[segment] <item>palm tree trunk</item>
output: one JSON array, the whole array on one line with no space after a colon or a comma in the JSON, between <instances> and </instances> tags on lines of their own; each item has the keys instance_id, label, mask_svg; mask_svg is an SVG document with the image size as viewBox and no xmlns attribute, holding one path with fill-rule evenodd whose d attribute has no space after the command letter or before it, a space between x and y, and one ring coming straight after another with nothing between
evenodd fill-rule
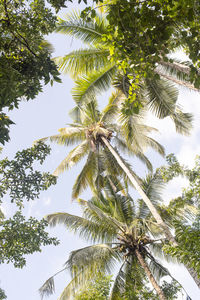
<instances>
[{"instance_id":1,"label":"palm tree trunk","mask_svg":"<svg viewBox=\"0 0 200 300\"><path fill-rule=\"evenodd\" d=\"M155 70L154 72L158 74L162 77L171 81L181 86L183 86L190 89L194 91L198 91L199 93L199 89L195 88L194 85L188 82L180 80L172 76L166 74L159 70Z\"/></svg>"},{"instance_id":2,"label":"palm tree trunk","mask_svg":"<svg viewBox=\"0 0 200 300\"><path fill-rule=\"evenodd\" d=\"M118 163L120 166L124 171L130 180L137 191L140 195L152 214L156 221L163 230L164 233L168 241L170 241L174 246L178 246L178 244L174 237L161 217L157 210L138 183L134 176L132 174L128 167L126 166L118 154L113 148L109 142L106 138L102 136L101 139L104 145L106 145L109 150L115 158ZM190 274L197 285L199 288L200 286L200 279L197 274L197 272L193 269L189 268L187 264L185 264L185 266Z\"/></svg>"},{"instance_id":3,"label":"palm tree trunk","mask_svg":"<svg viewBox=\"0 0 200 300\"><path fill-rule=\"evenodd\" d=\"M193 279L199 288L200 290L200 279L196 271L197 270L195 270L192 268L186 263L185 266L190 275Z\"/></svg>"},{"instance_id":4,"label":"palm tree trunk","mask_svg":"<svg viewBox=\"0 0 200 300\"><path fill-rule=\"evenodd\" d=\"M141 254L137 248L135 251L135 253L139 262L143 268L150 281L152 285L155 289L158 295L160 300L166 300L166 298L163 292L158 284L155 279L149 268Z\"/></svg>"},{"instance_id":5,"label":"palm tree trunk","mask_svg":"<svg viewBox=\"0 0 200 300\"><path fill-rule=\"evenodd\" d=\"M101 139L115 158L118 163L124 171L132 183L135 188L138 192L149 209L155 219L159 225L160 226L162 227L167 239L173 243L174 245L178 245L170 231L165 223L162 219L160 215L157 210L138 183L136 179L134 177L129 169L124 163L121 159L117 152L115 151L106 138L102 136Z\"/></svg>"}]
</instances>

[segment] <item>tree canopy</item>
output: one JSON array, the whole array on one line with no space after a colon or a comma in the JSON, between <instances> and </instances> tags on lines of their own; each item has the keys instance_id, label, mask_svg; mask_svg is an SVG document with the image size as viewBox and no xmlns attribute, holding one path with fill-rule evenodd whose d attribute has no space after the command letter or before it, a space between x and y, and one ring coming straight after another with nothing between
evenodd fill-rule
<instances>
[{"instance_id":1,"label":"tree canopy","mask_svg":"<svg viewBox=\"0 0 200 300\"><path fill-rule=\"evenodd\" d=\"M0 84L1 88L0 93L0 128L2 127L0 134L0 142L4 144L4 142L9 140L9 132L8 128L11 123L7 117L1 112L5 107L10 110L14 108L18 108L19 102L23 99L27 100L34 99L42 89L42 85L54 80L60 82L59 75L55 64L51 59L51 50L48 44L43 38L55 29L56 17L52 10L46 6L45 1L41 0L34 0L30 1L26 0L2 0L0 3ZM53 0L49 2L57 7L60 1Z\"/></svg>"},{"instance_id":2,"label":"tree canopy","mask_svg":"<svg viewBox=\"0 0 200 300\"><path fill-rule=\"evenodd\" d=\"M146 76L154 70L157 63L163 60L167 62L170 61L169 54L181 47L189 57L192 60L188 70L191 83L198 88L200 87L200 81L198 69L200 65L199 41L200 5L198 0L166 0L150 0L146 1L140 0L119 0L107 1L103 1L104 10L108 12L107 16L109 23L109 31L105 36L105 40L112 41L112 47L110 47L110 54L113 59L117 60L119 64L124 70L131 69L139 75ZM89 20L96 15L96 10L88 6L81 15Z\"/></svg>"},{"instance_id":3,"label":"tree canopy","mask_svg":"<svg viewBox=\"0 0 200 300\"><path fill-rule=\"evenodd\" d=\"M6 220L1 210L0 213L0 263L7 263L12 262L15 267L22 268L26 263L25 254L31 254L37 251L41 251L41 246L44 245L58 244L58 240L55 238L50 238L48 233L45 231L48 225L44 219L40 220L40 221L32 217L26 220L22 213L22 209L26 201L34 200L39 197L40 192L47 189L47 188L56 183L56 177L48 173L43 173L34 170L33 164L36 162L43 163L46 157L50 152L50 148L42 143L39 143L33 147L22 151L17 152L14 159L10 160L6 158L0 161L0 175L1 179L0 186L0 202L2 203L5 195L9 196L11 202L15 204L18 209L14 216Z\"/></svg>"}]
</instances>

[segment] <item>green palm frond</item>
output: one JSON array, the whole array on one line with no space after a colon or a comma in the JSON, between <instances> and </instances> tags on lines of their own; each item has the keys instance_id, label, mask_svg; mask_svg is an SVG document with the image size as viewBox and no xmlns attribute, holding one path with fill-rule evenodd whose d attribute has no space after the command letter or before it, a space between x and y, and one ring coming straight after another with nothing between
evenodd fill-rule
<instances>
[{"instance_id":1,"label":"green palm frond","mask_svg":"<svg viewBox=\"0 0 200 300\"><path fill-rule=\"evenodd\" d=\"M98 270L100 270L104 272L111 272L113 269L116 263L120 258L116 251L108 244L96 244L98 245L94 245L82 248L71 252L68 260L65 264L66 268L68 268L73 276L80 272L83 272L84 274L93 273Z\"/></svg>"},{"instance_id":2,"label":"green palm frond","mask_svg":"<svg viewBox=\"0 0 200 300\"><path fill-rule=\"evenodd\" d=\"M88 153L89 149L89 145L87 140L85 141L84 141L72 150L70 151L68 155L60 164L53 173L53 175L57 176L64 172L66 169L70 168L76 164Z\"/></svg>"},{"instance_id":3,"label":"green palm frond","mask_svg":"<svg viewBox=\"0 0 200 300\"><path fill-rule=\"evenodd\" d=\"M81 107L77 105L78 106L76 106L69 111L69 115L73 121L73 122L78 123L82 122L81 121Z\"/></svg>"},{"instance_id":4,"label":"green palm frond","mask_svg":"<svg viewBox=\"0 0 200 300\"><path fill-rule=\"evenodd\" d=\"M123 223L127 225L127 227L129 226L135 216L135 211L133 199L130 196L130 195L123 196L119 194L116 194L114 199L113 200L113 211L112 213L115 218L119 220Z\"/></svg>"},{"instance_id":5,"label":"green palm frond","mask_svg":"<svg viewBox=\"0 0 200 300\"><path fill-rule=\"evenodd\" d=\"M119 90L127 97L128 97L129 93L129 89L131 85L127 76L118 72L115 77L113 81L113 86Z\"/></svg>"},{"instance_id":6,"label":"green palm frond","mask_svg":"<svg viewBox=\"0 0 200 300\"><path fill-rule=\"evenodd\" d=\"M111 215L106 214L103 210L96 205L95 206L92 202L88 201L87 205L84 210L84 215L85 217L90 219L94 222L102 224L100 223L103 223L105 227L107 223L107 225L108 225L116 231L116 233L119 231L123 232L124 230L124 224L118 219Z\"/></svg>"},{"instance_id":7,"label":"green palm frond","mask_svg":"<svg viewBox=\"0 0 200 300\"><path fill-rule=\"evenodd\" d=\"M122 299L121 296L124 292L125 291L126 279L126 275L123 270L124 266L125 263L126 265L126 262L124 262L121 266L114 281L111 292L109 300L120 300Z\"/></svg>"},{"instance_id":8,"label":"green palm frond","mask_svg":"<svg viewBox=\"0 0 200 300\"><path fill-rule=\"evenodd\" d=\"M48 296L52 295L55 291L55 287L54 280L55 276L56 276L60 273L66 270L66 268L63 268L63 269L57 272L47 280L45 282L39 290L40 295L42 299L46 296Z\"/></svg>"},{"instance_id":9,"label":"green palm frond","mask_svg":"<svg viewBox=\"0 0 200 300\"><path fill-rule=\"evenodd\" d=\"M98 122L100 117L100 113L98 109L98 104L96 98L97 97L90 99L90 101L89 102L84 104L83 107L80 107L81 112L80 113L80 118L84 124L85 125L91 126L91 125L96 123Z\"/></svg>"},{"instance_id":10,"label":"green palm frond","mask_svg":"<svg viewBox=\"0 0 200 300\"><path fill-rule=\"evenodd\" d=\"M146 79L145 84L145 92L144 94L146 99L148 99L148 105L150 109L151 110L155 113L158 118L164 118L167 116L171 116L174 112L176 103L178 96L178 89L169 81L162 79L158 80L152 79Z\"/></svg>"},{"instance_id":11,"label":"green palm frond","mask_svg":"<svg viewBox=\"0 0 200 300\"><path fill-rule=\"evenodd\" d=\"M87 44L91 44L102 43L102 35L107 33L106 28L106 23L107 25L106 19L101 17L100 15L95 18L95 22L93 22L93 20L90 22L83 20L80 16L80 12L76 11L73 11L72 13L65 15L65 19L63 20L59 18L57 23L56 32L70 35L82 41Z\"/></svg>"},{"instance_id":12,"label":"green palm frond","mask_svg":"<svg viewBox=\"0 0 200 300\"><path fill-rule=\"evenodd\" d=\"M75 79L79 76L85 74L87 74L94 71L94 70L98 70L103 68L107 65L108 61L109 50L98 47L99 48L94 48L82 49L76 50L64 56L55 58L54 60L55 62L58 66L59 70L63 72L64 73L68 73Z\"/></svg>"},{"instance_id":13,"label":"green palm frond","mask_svg":"<svg viewBox=\"0 0 200 300\"><path fill-rule=\"evenodd\" d=\"M52 295L55 291L54 276L51 277L47 280L46 281L39 290L39 292L42 300L45 296L49 297L48 296Z\"/></svg>"},{"instance_id":14,"label":"green palm frond","mask_svg":"<svg viewBox=\"0 0 200 300\"><path fill-rule=\"evenodd\" d=\"M75 81L75 86L72 90L72 94L73 98L77 104L81 104L85 101L89 101L90 97L94 97L94 95L102 93L104 91L108 90L111 84L112 80L113 77L116 71L116 66L113 64L109 64L105 67L94 71L88 75L85 75L79 78Z\"/></svg>"},{"instance_id":15,"label":"green palm frond","mask_svg":"<svg viewBox=\"0 0 200 300\"><path fill-rule=\"evenodd\" d=\"M153 175L153 173L148 174L144 180L143 179L143 184L142 186L145 193L152 202L157 205L163 201L162 196L163 189L165 188L165 184L162 177L156 171Z\"/></svg>"},{"instance_id":16,"label":"green palm frond","mask_svg":"<svg viewBox=\"0 0 200 300\"><path fill-rule=\"evenodd\" d=\"M42 141L42 142L46 141L50 140L48 141L54 142L61 145L68 145L73 144L78 142L82 142L85 138L85 128L80 126L76 128L74 124L69 124L69 127L59 129L60 134L50 136L48 137L42 138L36 141L37 142Z\"/></svg>"},{"instance_id":17,"label":"green palm frond","mask_svg":"<svg viewBox=\"0 0 200 300\"><path fill-rule=\"evenodd\" d=\"M90 151L86 162L82 170L76 179L72 189L72 198L75 199L79 196L81 192L83 192L88 186L89 184L92 188L93 179L96 178L97 174L97 159L96 154L92 151Z\"/></svg>"},{"instance_id":18,"label":"green palm frond","mask_svg":"<svg viewBox=\"0 0 200 300\"><path fill-rule=\"evenodd\" d=\"M91 220L66 213L56 213L45 216L47 221L48 221L49 225L54 227L55 226L61 224L65 225L66 227L75 233L79 234L80 237L84 238L93 242L97 242L110 241L116 236L116 227L111 226L108 228L107 224L102 222L95 223L95 222Z\"/></svg>"},{"instance_id":19,"label":"green palm frond","mask_svg":"<svg viewBox=\"0 0 200 300\"><path fill-rule=\"evenodd\" d=\"M141 185L144 191L147 196L155 206L158 206L163 201L162 197L162 193L165 186L165 182L164 184L162 177L159 174L155 172L154 174L152 173L148 174L145 179L143 179L142 185ZM138 210L137 217L142 219L146 219L147 217L151 215L149 210L145 203L141 200L139 200L138 203ZM152 223L154 224L149 225L152 230L156 232L161 233L160 232L157 228L156 224Z\"/></svg>"},{"instance_id":20,"label":"green palm frond","mask_svg":"<svg viewBox=\"0 0 200 300\"><path fill-rule=\"evenodd\" d=\"M139 151L142 152L142 148L141 143L143 142L143 138L140 136L143 135L144 137L144 126L141 127L140 124L140 116L139 116L136 114L129 115L123 114L121 114L119 121L121 126L121 130L120 133L126 141L127 144L133 147Z\"/></svg>"},{"instance_id":21,"label":"green palm frond","mask_svg":"<svg viewBox=\"0 0 200 300\"><path fill-rule=\"evenodd\" d=\"M87 283L91 280L93 280L96 274L93 272L94 273L89 272L87 273L82 270L83 271L81 271L75 275L73 277L69 284L67 285L59 297L58 300L63 300L74 299L75 296L77 291L81 290L79 289L84 289L87 285Z\"/></svg>"},{"instance_id":22,"label":"green palm frond","mask_svg":"<svg viewBox=\"0 0 200 300\"><path fill-rule=\"evenodd\" d=\"M190 134L192 128L192 124L193 116L189 113L183 113L178 107L171 117L174 122L175 126L177 132L181 134L188 135Z\"/></svg>"},{"instance_id":23,"label":"green palm frond","mask_svg":"<svg viewBox=\"0 0 200 300\"><path fill-rule=\"evenodd\" d=\"M140 153L136 153L135 155L139 160L145 164L149 171L152 171L152 167L153 169L151 162L149 160L143 153L139 152Z\"/></svg>"},{"instance_id":24,"label":"green palm frond","mask_svg":"<svg viewBox=\"0 0 200 300\"><path fill-rule=\"evenodd\" d=\"M149 267L150 270L155 278L155 279L159 281L162 277L166 276L170 276L170 274L168 270L163 266L149 253L148 252L148 256L150 260Z\"/></svg>"},{"instance_id":25,"label":"green palm frond","mask_svg":"<svg viewBox=\"0 0 200 300\"><path fill-rule=\"evenodd\" d=\"M165 150L163 146L155 140L152 138L148 136L145 136L144 142L146 145L146 147L149 147L153 149L157 152L162 156L165 156Z\"/></svg>"},{"instance_id":26,"label":"green palm frond","mask_svg":"<svg viewBox=\"0 0 200 300\"><path fill-rule=\"evenodd\" d=\"M110 98L109 97L109 102L107 106L102 110L101 117L100 121L107 123L111 123L111 120L116 119L117 115L119 112L119 103L122 94L118 91L114 93L112 93L112 94Z\"/></svg>"},{"instance_id":27,"label":"green palm frond","mask_svg":"<svg viewBox=\"0 0 200 300\"><path fill-rule=\"evenodd\" d=\"M157 243L153 243L149 245L149 249L154 257L158 258L158 259L167 261L169 263L178 264L178 261L176 257L173 257L168 254L162 250L163 244L164 243L158 242Z\"/></svg>"}]
</instances>

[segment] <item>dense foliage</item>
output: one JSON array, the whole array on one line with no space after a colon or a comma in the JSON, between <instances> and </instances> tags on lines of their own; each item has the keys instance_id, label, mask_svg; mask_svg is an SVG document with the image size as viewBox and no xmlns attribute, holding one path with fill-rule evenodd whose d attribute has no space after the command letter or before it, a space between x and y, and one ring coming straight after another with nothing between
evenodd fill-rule
<instances>
[{"instance_id":1,"label":"dense foliage","mask_svg":"<svg viewBox=\"0 0 200 300\"><path fill-rule=\"evenodd\" d=\"M48 45L44 40L44 36L52 32L55 28L56 17L50 8L47 8L44 0L34 0L30 1L26 0L1 0L0 3L0 84L1 88L0 93L0 113L5 108L12 109L19 106L19 102L23 99L29 100L36 97L38 93L42 91L42 83L46 84L51 80L60 81L56 67L50 56L50 49ZM3 129L5 133L0 132L1 136L0 141L2 143L9 140L9 133L8 129L9 123L5 124L0 118L0 125ZM57 1L52 0L51 3L57 7L58 5Z\"/></svg>"},{"instance_id":2,"label":"dense foliage","mask_svg":"<svg viewBox=\"0 0 200 300\"><path fill-rule=\"evenodd\" d=\"M134 72L145 76L155 68L156 64L163 60L169 61L168 54L181 47L185 50L192 62L190 73L190 80L196 87L200 87L200 80L198 74L198 69L200 65L199 40L199 35L200 5L198 0L150 0L146 1L134 0L115 0L113 1L103 1L109 16L107 16L110 25L108 34L105 35L105 40L110 40L114 43L110 49L110 53L119 63L125 70L131 68ZM89 7L84 11L83 16L88 16L91 11L91 17L95 17L95 11Z\"/></svg>"},{"instance_id":3,"label":"dense foliage","mask_svg":"<svg viewBox=\"0 0 200 300\"><path fill-rule=\"evenodd\" d=\"M6 220L0 220L0 263L13 263L15 267L21 268L25 266L26 262L24 255L31 254L35 252L41 252L41 246L50 245L58 245L58 240L55 238L50 238L48 234L45 230L48 225L44 219L40 221L36 219L31 217L27 220L25 220L25 217L18 211L13 217Z\"/></svg>"},{"instance_id":4,"label":"dense foliage","mask_svg":"<svg viewBox=\"0 0 200 300\"><path fill-rule=\"evenodd\" d=\"M111 282L111 276L107 276L100 273L92 280L91 281L85 288L75 295L75 300L107 300L109 295L110 288Z\"/></svg>"},{"instance_id":5,"label":"dense foliage","mask_svg":"<svg viewBox=\"0 0 200 300\"><path fill-rule=\"evenodd\" d=\"M23 267L26 262L24 255L34 253L32 252L41 251L41 245L48 245L52 244L57 245L58 241L54 238L50 238L45 230L47 226L47 222L44 220L39 221L31 217L27 221L21 211L25 200L29 201L39 197L40 191L45 190L52 185L56 183L56 177L47 173L43 173L34 170L33 164L37 162L42 163L46 157L50 152L50 148L42 143L40 143L31 148L17 152L13 160L9 160L6 158L0 161L0 174L1 178L0 187L0 201L2 202L5 195L9 196L10 200L16 204L18 208L18 210L12 218L6 219L1 211L0 220L0 263L9 262L13 263L15 267Z\"/></svg>"},{"instance_id":6,"label":"dense foliage","mask_svg":"<svg viewBox=\"0 0 200 300\"><path fill-rule=\"evenodd\" d=\"M200 203L199 201L200 197L200 158L198 155L195 160L195 165L193 169L189 169L189 168L180 164L174 155L169 155L167 158L168 162L168 166L161 168L161 172L163 179L167 182L175 177L180 176L185 176L189 181L189 186L183 190L181 196L173 200L171 204L168 208L168 213L174 215L174 223L176 238L178 242L178 246L166 245L164 250L171 255L176 257L184 264L188 264L191 268L195 269L198 275L200 276L200 263L199 259L200 255L200 213L199 215ZM176 221L177 210L185 205L192 205L196 214L197 215L187 222Z\"/></svg>"},{"instance_id":7,"label":"dense foliage","mask_svg":"<svg viewBox=\"0 0 200 300\"><path fill-rule=\"evenodd\" d=\"M23 200L25 199L29 201L39 197L40 191L45 190L53 184L56 184L56 177L48 173L42 173L34 169L33 165L36 160L41 164L43 163L46 157L50 152L50 147L47 146L41 143L39 143L31 148L17 152L14 159L10 160L6 158L0 161L0 202L2 202L2 198L5 194L9 194L11 202L15 202L19 207L23 205Z\"/></svg>"}]
</instances>

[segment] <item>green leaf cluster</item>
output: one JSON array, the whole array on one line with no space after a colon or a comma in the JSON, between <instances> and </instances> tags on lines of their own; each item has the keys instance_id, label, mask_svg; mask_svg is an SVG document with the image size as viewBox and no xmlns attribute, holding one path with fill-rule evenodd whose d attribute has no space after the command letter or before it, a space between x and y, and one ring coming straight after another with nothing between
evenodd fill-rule
<instances>
[{"instance_id":1,"label":"green leaf cluster","mask_svg":"<svg viewBox=\"0 0 200 300\"><path fill-rule=\"evenodd\" d=\"M45 230L48 225L47 221L43 219L39 221L31 216L27 221L19 210L12 218L5 220L0 220L0 263L13 263L15 267L21 268L25 266L26 262L26 258L23 256L37 252L41 252L41 246L52 245L59 245L57 238L50 238L48 233Z\"/></svg>"},{"instance_id":2,"label":"green leaf cluster","mask_svg":"<svg viewBox=\"0 0 200 300\"><path fill-rule=\"evenodd\" d=\"M75 296L74 300L108 300L109 293L112 279L111 281L112 276L106 275L99 273L88 285Z\"/></svg>"},{"instance_id":3,"label":"green leaf cluster","mask_svg":"<svg viewBox=\"0 0 200 300\"><path fill-rule=\"evenodd\" d=\"M36 160L41 164L50 152L50 147L42 143L38 143L38 144L28 149L17 152L14 159L10 160L6 158L0 161L0 202L2 202L3 196L8 193L11 201L16 203L19 207L23 206L23 200L26 199L27 201L32 200L39 197L40 191L48 189L52 184L56 184L56 177L48 173L42 173L34 169L33 165Z\"/></svg>"},{"instance_id":4,"label":"green leaf cluster","mask_svg":"<svg viewBox=\"0 0 200 300\"><path fill-rule=\"evenodd\" d=\"M46 157L50 153L50 149L51 148L39 142L38 144L28 149L17 152L13 160L9 160L6 158L0 161L0 203L2 203L5 195L9 196L11 201L17 205L18 210L13 217L6 219L0 208L0 263L13 263L15 267L21 268L25 266L26 262L25 255L31 254L35 252L41 252L41 247L48 245L58 245L59 241L55 238L51 238L46 230L48 225L46 219L38 220L32 217L26 220L22 213L23 202L25 199L28 201L39 197L40 191L45 190L52 185L56 183L56 177L47 173L42 173L38 171L35 171L33 165L37 162L41 164L43 163ZM3 290L0 288L0 299L5 299L6 297Z\"/></svg>"},{"instance_id":5,"label":"green leaf cluster","mask_svg":"<svg viewBox=\"0 0 200 300\"><path fill-rule=\"evenodd\" d=\"M0 87L0 112L5 108L12 109L17 108L22 99L27 100L34 99L42 89L42 85L47 83L51 80L59 81L58 72L55 64L51 59L51 47L44 39L45 36L52 32L55 28L56 17L50 8L47 7L44 0L34 0L30 1L26 0L2 0L0 3ZM6 133L0 131L0 142L8 141L8 128ZM0 127L5 128L5 120L0 120ZM54 4L58 6L56 0Z\"/></svg>"},{"instance_id":6,"label":"green leaf cluster","mask_svg":"<svg viewBox=\"0 0 200 300\"><path fill-rule=\"evenodd\" d=\"M113 60L117 61L119 66L126 71L134 70L141 78L153 75L153 72L160 61L170 62L169 54L177 49L182 48L192 61L189 71L189 77L190 81L196 88L200 87L199 69L200 65L199 40L200 25L200 6L199 1L193 0L150 0L146 1L130 0L115 0L113 1L104 1L105 3L109 25L108 31L103 37L105 41L112 42L110 49L110 54Z\"/></svg>"}]
</instances>

